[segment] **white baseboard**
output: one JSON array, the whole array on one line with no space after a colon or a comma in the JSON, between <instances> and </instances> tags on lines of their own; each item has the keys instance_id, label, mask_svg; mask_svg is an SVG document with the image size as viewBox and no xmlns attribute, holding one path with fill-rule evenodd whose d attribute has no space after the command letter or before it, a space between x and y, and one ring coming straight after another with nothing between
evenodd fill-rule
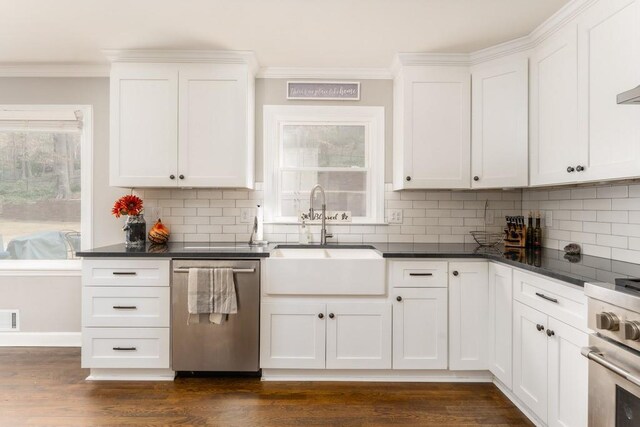
<instances>
[{"instance_id":1,"label":"white baseboard","mask_svg":"<svg viewBox=\"0 0 640 427\"><path fill-rule=\"evenodd\" d=\"M500 390L530 421L538 427L546 427L547 425L538 418L510 389L496 378L494 378L494 383Z\"/></svg>"},{"instance_id":2,"label":"white baseboard","mask_svg":"<svg viewBox=\"0 0 640 427\"><path fill-rule=\"evenodd\" d=\"M0 347L81 347L81 332L2 332L0 335Z\"/></svg>"},{"instance_id":3,"label":"white baseboard","mask_svg":"<svg viewBox=\"0 0 640 427\"><path fill-rule=\"evenodd\" d=\"M175 377L175 372L170 369L101 369L90 369L90 375L85 379L88 381L174 381Z\"/></svg>"},{"instance_id":4,"label":"white baseboard","mask_svg":"<svg viewBox=\"0 0 640 427\"><path fill-rule=\"evenodd\" d=\"M438 370L430 371L408 370L321 370L299 369L262 369L262 381L327 381L372 382L492 382L492 375L487 371L460 371Z\"/></svg>"}]
</instances>

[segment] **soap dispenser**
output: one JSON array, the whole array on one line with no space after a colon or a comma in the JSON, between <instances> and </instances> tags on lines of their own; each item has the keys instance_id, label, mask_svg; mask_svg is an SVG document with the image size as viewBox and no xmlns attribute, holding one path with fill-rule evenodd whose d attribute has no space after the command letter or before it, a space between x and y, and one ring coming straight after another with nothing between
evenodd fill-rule
<instances>
[{"instance_id":1,"label":"soap dispenser","mask_svg":"<svg viewBox=\"0 0 640 427\"><path fill-rule=\"evenodd\" d=\"M310 243L310 231L308 226L307 226L305 221L303 219L302 223L299 228L299 244L303 244L305 245Z\"/></svg>"}]
</instances>

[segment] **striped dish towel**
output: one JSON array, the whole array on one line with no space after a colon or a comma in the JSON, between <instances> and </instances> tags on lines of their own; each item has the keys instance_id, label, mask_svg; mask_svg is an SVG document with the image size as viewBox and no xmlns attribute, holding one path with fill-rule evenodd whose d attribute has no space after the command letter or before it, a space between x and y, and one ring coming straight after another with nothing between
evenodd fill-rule
<instances>
[{"instance_id":1,"label":"striped dish towel","mask_svg":"<svg viewBox=\"0 0 640 427\"><path fill-rule=\"evenodd\" d=\"M224 320L227 314L232 314L237 313L237 302L234 278L232 268L216 268L212 269L200 268L189 268L188 279L188 314L189 312L188 324L193 323L199 323L200 315L208 314L209 322L217 324L221 324Z\"/></svg>"}]
</instances>

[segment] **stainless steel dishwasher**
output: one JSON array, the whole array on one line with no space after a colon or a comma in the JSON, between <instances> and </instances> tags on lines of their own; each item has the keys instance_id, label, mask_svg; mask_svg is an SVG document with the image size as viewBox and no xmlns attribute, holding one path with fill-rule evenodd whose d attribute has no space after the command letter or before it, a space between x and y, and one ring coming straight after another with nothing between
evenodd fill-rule
<instances>
[{"instance_id":1,"label":"stainless steel dishwasher","mask_svg":"<svg viewBox=\"0 0 640 427\"><path fill-rule=\"evenodd\" d=\"M172 265L173 270L171 294L172 318L171 326L172 344L172 370L179 371L255 372L259 371L259 331L260 265L259 261L232 260L203 260L173 260ZM187 292L188 284L188 271L189 267L214 268L229 267L234 269L238 309L237 314L230 314L227 320L220 325L205 323L188 324Z\"/></svg>"}]
</instances>

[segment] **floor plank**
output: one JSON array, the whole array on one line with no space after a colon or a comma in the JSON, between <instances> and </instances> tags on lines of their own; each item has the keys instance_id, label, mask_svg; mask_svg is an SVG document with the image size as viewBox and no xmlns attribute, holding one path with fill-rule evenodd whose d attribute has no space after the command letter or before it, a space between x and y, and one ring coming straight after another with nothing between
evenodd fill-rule
<instances>
[{"instance_id":1,"label":"floor plank","mask_svg":"<svg viewBox=\"0 0 640 427\"><path fill-rule=\"evenodd\" d=\"M0 426L203 426L384 426L389 425L412 426L531 426L525 416L492 384L460 383L361 383L327 382L262 382L256 378L179 378L174 382L86 382L88 371L81 369L79 349L57 348L0 348Z\"/></svg>"}]
</instances>

